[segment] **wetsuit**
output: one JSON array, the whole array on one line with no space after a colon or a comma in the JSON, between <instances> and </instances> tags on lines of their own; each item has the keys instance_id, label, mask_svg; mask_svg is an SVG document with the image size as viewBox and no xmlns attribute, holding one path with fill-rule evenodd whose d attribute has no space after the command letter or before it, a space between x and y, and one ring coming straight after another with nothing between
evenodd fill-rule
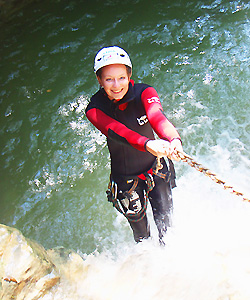
<instances>
[{"instance_id":1,"label":"wetsuit","mask_svg":"<svg viewBox=\"0 0 250 300\"><path fill-rule=\"evenodd\" d=\"M152 206L154 218L159 232L160 239L164 235L169 225L169 217L172 205L172 199L170 177L167 165L163 159L164 168L160 171L167 176L163 178L153 174L154 188L150 190L145 182L145 174L150 173L155 162L155 157L150 153L146 151L146 144L148 140L155 139L154 132L162 139L170 141L176 138L181 138L174 127L165 116L157 92L149 85L140 83L136 84L131 80L129 84L129 89L125 96L117 102L111 101L107 96L104 90L100 89L92 98L86 109L86 115L90 122L104 134L106 135L111 159L111 172L112 178L118 185L118 198L131 226L136 241L149 237L150 233L146 214L142 212L145 206L147 196ZM133 214L140 217L133 221ZM135 185L137 179L140 181ZM147 191L147 195L145 197L145 191Z\"/></svg>"}]
</instances>

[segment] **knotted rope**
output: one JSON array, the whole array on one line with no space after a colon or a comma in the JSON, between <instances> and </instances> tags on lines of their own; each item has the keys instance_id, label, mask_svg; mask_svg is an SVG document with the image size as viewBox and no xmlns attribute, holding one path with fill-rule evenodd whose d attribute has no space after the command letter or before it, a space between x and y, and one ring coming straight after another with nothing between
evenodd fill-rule
<instances>
[{"instance_id":1,"label":"knotted rope","mask_svg":"<svg viewBox=\"0 0 250 300\"><path fill-rule=\"evenodd\" d=\"M223 186L224 189L237 196L242 197L243 201L245 201L250 202L250 199L246 198L243 193L237 191L231 186L227 184L226 183L226 182L218 178L217 178L216 174L215 174L209 170L210 169L204 167L200 164L196 162L193 158L186 154L187 153L177 151L177 154L182 161L187 163L198 171L209 177L210 179L219 184Z\"/></svg>"}]
</instances>

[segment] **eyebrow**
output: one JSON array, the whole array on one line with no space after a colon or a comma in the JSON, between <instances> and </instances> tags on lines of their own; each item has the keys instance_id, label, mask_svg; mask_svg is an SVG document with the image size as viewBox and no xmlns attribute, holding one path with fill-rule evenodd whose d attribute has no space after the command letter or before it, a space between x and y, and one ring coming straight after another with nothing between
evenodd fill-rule
<instances>
[{"instance_id":1,"label":"eyebrow","mask_svg":"<svg viewBox=\"0 0 250 300\"><path fill-rule=\"evenodd\" d=\"M121 74L116 77L122 77L127 75L127 73L125 72ZM112 75L103 75L103 77L115 77Z\"/></svg>"}]
</instances>

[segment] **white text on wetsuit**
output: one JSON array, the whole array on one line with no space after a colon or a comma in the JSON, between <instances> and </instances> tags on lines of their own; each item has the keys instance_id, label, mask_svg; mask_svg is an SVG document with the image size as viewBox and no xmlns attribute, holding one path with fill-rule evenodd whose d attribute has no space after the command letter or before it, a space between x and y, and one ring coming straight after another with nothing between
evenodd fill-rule
<instances>
[{"instance_id":1,"label":"white text on wetsuit","mask_svg":"<svg viewBox=\"0 0 250 300\"><path fill-rule=\"evenodd\" d=\"M148 119L146 115L144 115L139 118L137 118L138 124L141 126L147 123L148 121Z\"/></svg>"},{"instance_id":2,"label":"white text on wetsuit","mask_svg":"<svg viewBox=\"0 0 250 300\"><path fill-rule=\"evenodd\" d=\"M158 97L154 96L155 97L152 97L148 99L147 100L149 104L156 102L156 103L160 103L160 99Z\"/></svg>"}]
</instances>

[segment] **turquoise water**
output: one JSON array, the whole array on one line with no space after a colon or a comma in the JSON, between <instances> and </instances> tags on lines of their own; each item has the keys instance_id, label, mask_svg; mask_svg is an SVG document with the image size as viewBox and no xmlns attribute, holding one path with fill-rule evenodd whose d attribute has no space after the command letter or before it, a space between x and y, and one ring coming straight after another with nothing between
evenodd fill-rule
<instances>
[{"instance_id":1,"label":"turquoise water","mask_svg":"<svg viewBox=\"0 0 250 300\"><path fill-rule=\"evenodd\" d=\"M104 137L85 119L84 110L92 94L99 88L93 72L93 60L96 52L103 46L119 45L129 52L133 65L133 80L153 85L159 93L166 114L177 128L182 138L185 151L235 187L249 198L250 150L249 96L250 92L249 74L250 38L250 6L247 1L138 1L45 1L32 4L17 13L9 22L1 24L0 51L1 84L0 97L0 143L1 204L0 217L1 223L20 229L25 236L34 239L46 248L61 246L88 254L97 251L101 253L108 251L115 252L128 246L135 247L130 230L123 218L116 213L106 199L105 191L108 183L109 171L109 156ZM199 241L213 245L216 251L222 240L226 240L226 246L246 243L248 236L250 204L242 201L240 197L233 196L216 184L184 163L179 161L176 165L178 187L174 191L174 204L173 227L169 239L180 260L182 256L178 251L189 246L197 249ZM161 267L154 267L160 281L165 278ZM177 270L184 276L184 270Z\"/></svg>"}]
</instances>

